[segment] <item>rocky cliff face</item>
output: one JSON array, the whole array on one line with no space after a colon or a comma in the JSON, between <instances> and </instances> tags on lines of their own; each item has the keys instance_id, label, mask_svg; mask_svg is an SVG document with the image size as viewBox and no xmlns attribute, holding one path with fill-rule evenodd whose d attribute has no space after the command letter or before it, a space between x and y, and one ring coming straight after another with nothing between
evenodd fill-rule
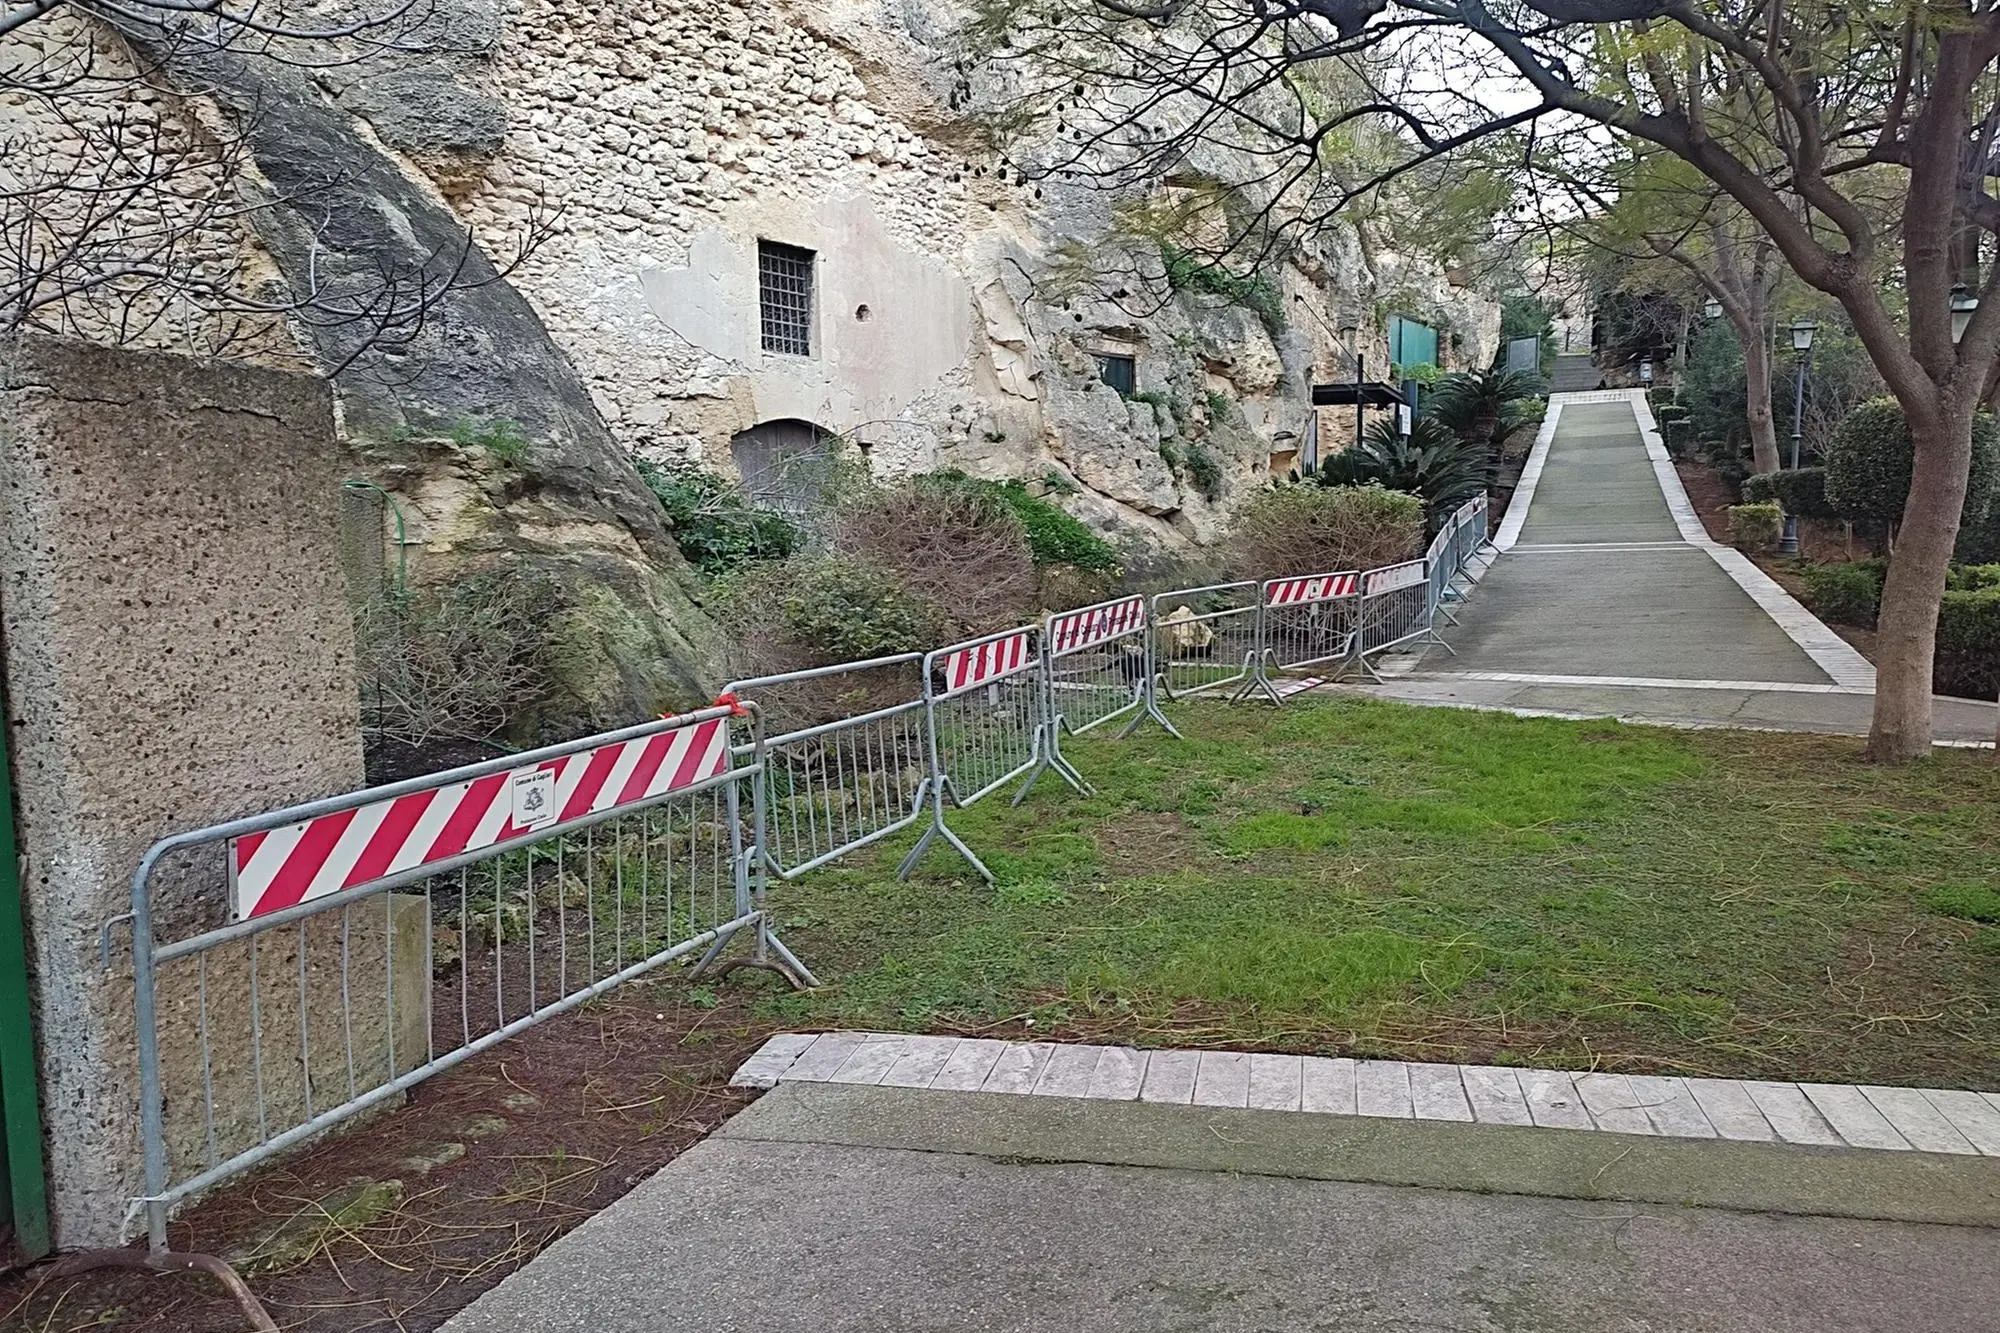
<instances>
[{"instance_id":1,"label":"rocky cliff face","mask_svg":"<svg viewBox=\"0 0 2000 1333\"><path fill-rule=\"evenodd\" d=\"M548 577L560 590L560 624L521 629L558 638L564 675L540 725L554 732L627 721L702 698L714 687L715 631L695 603L696 585L627 452L614 441L569 357L531 305L469 238L442 191L476 180L503 135L508 111L493 92L462 80L471 65L432 57L383 57L322 70L232 54L196 58L161 33L156 51L187 86L199 86L243 131L259 194L275 202L249 212L257 242L291 294L317 293L320 308L293 326L319 366L336 367L343 432L355 452L355 470L394 493L408 520L407 551L414 580L448 580L493 567ZM455 33L491 32L498 15L467 6ZM454 442L499 436L526 442L518 454Z\"/></svg>"}]
</instances>

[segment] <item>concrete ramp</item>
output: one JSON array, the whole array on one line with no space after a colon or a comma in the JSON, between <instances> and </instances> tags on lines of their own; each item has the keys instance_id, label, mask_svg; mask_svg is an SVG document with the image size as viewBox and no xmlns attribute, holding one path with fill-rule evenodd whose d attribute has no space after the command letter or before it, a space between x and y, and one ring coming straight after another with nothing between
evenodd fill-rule
<instances>
[{"instance_id":1,"label":"concrete ramp","mask_svg":"<svg viewBox=\"0 0 2000 1333\"><path fill-rule=\"evenodd\" d=\"M1999 1304L2000 1164L1984 1159L1578 1133L1189 1106L789 1082L551 1248L445 1326L454 1333L657 1333L694 1329L769 1333L1193 1333L1197 1330L1504 1333L1583 1329L1791 1333L1984 1327ZM1817 1201L1832 1198L1907 1221L1826 1216Z\"/></svg>"}]
</instances>

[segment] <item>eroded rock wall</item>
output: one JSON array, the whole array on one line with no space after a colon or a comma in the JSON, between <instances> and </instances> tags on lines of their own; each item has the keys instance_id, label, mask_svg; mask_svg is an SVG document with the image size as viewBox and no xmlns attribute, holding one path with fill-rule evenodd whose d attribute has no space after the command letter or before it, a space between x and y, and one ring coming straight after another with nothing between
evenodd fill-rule
<instances>
[{"instance_id":1,"label":"eroded rock wall","mask_svg":"<svg viewBox=\"0 0 2000 1333\"><path fill-rule=\"evenodd\" d=\"M639 456L690 458L727 473L731 437L765 422L799 419L860 442L880 475L954 465L982 475L1046 479L1096 526L1171 547L1215 537L1231 504L1282 466L1306 429L1309 383L1353 374L1334 332L1345 321L1371 331L1374 374L1388 369L1376 305L1448 323L1459 336L1456 364L1485 363L1497 338L1497 306L1417 259L1368 252L1340 227L1270 267L1262 310L1165 285L1158 255L1120 253L1080 280L1074 252L1101 246L1112 225L1107 196L1079 185L1012 179L964 109L965 85L947 55L958 16L944 4L798 0L777 9L733 0L647 0L600 12L525 0L505 19L483 78L506 99L510 128L479 183L455 201L478 233L498 237L542 203L560 204L565 224L513 277L575 362L616 440ZM759 240L813 250L817 283L810 356L764 351L757 298ZM1098 382L1098 355L1132 356L1138 393L1124 399Z\"/></svg>"}]
</instances>

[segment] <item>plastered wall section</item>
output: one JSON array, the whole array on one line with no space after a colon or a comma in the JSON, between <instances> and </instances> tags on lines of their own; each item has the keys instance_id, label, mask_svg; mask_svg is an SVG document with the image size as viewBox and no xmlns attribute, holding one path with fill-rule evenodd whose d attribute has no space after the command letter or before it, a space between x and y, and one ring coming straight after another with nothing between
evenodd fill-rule
<instances>
[{"instance_id":1,"label":"plastered wall section","mask_svg":"<svg viewBox=\"0 0 2000 1333\"><path fill-rule=\"evenodd\" d=\"M362 781L352 622L339 562L340 464L326 384L295 374L33 337L0 342L0 644L24 863L24 891L57 1244L66 1248L118 1241L141 1179L130 933L117 933L108 971L97 957L100 927L129 907L131 877L146 846L167 834L357 787ZM162 982L162 1056L178 1156L197 1155L203 1109L190 1015L201 1008L185 970ZM222 923L226 906L219 851L166 875L155 897L160 939L178 938ZM218 1070L247 1064L242 962L216 957L205 1012ZM277 1056L262 1061L274 1115L300 1096L298 1072ZM386 952L380 932L371 941L378 972Z\"/></svg>"}]
</instances>

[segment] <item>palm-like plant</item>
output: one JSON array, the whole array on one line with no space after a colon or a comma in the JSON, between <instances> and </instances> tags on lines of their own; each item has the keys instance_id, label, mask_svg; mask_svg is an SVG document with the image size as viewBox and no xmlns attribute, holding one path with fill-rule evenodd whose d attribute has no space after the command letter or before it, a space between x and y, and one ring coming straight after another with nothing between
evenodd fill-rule
<instances>
[{"instance_id":1,"label":"palm-like plant","mask_svg":"<svg viewBox=\"0 0 2000 1333\"><path fill-rule=\"evenodd\" d=\"M1440 421L1462 439L1496 450L1520 419L1519 404L1540 394L1543 386L1539 376L1530 372L1494 367L1479 372L1454 374L1441 381L1431 398L1427 417Z\"/></svg>"},{"instance_id":2,"label":"palm-like plant","mask_svg":"<svg viewBox=\"0 0 2000 1333\"><path fill-rule=\"evenodd\" d=\"M1326 458L1313 479L1323 486L1378 484L1386 488L1419 495L1434 520L1485 491L1487 483L1487 460L1484 446L1463 440L1434 415L1417 420L1407 438L1401 434L1396 421L1387 418L1370 426L1359 444Z\"/></svg>"}]
</instances>

